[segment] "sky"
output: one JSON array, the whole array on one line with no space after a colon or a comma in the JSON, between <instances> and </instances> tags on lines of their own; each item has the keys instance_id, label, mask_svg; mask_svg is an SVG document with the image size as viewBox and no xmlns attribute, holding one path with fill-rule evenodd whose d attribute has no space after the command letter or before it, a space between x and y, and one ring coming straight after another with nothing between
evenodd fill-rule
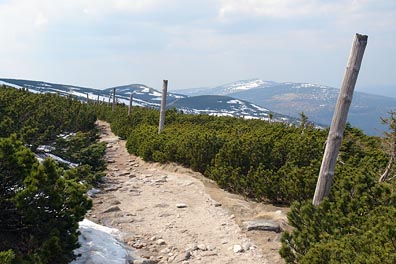
<instances>
[{"instance_id":1,"label":"sky","mask_svg":"<svg viewBox=\"0 0 396 264\"><path fill-rule=\"evenodd\" d=\"M375 93L384 87L391 93L394 86L396 98L396 0L390 0L0 0L0 78L15 78L37 80L96 88L104 88L133 83L141 83L160 89L163 79L169 79L169 90L216 86L234 81L255 78L283 82L308 82L336 87L340 87L355 33L368 35L368 41L356 88Z\"/></svg>"}]
</instances>

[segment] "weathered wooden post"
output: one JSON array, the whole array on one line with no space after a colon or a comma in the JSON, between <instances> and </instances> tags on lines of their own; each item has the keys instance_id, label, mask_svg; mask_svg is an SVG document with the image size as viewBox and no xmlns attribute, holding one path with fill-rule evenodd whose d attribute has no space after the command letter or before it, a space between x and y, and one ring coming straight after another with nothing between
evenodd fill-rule
<instances>
[{"instance_id":1,"label":"weathered wooden post","mask_svg":"<svg viewBox=\"0 0 396 264\"><path fill-rule=\"evenodd\" d=\"M165 117L165 110L166 102L167 90L168 80L163 80L162 97L160 110L160 114L159 125L158 134L160 134L164 127Z\"/></svg>"},{"instance_id":2,"label":"weathered wooden post","mask_svg":"<svg viewBox=\"0 0 396 264\"><path fill-rule=\"evenodd\" d=\"M133 96L133 93L131 93L130 96L129 104L128 111L128 117L131 113L132 109Z\"/></svg>"},{"instance_id":3,"label":"weathered wooden post","mask_svg":"<svg viewBox=\"0 0 396 264\"><path fill-rule=\"evenodd\" d=\"M87 104L89 104L89 94L87 93L86 92Z\"/></svg>"},{"instance_id":4,"label":"weathered wooden post","mask_svg":"<svg viewBox=\"0 0 396 264\"><path fill-rule=\"evenodd\" d=\"M99 106L100 102L100 97L98 93L97 98L97 103Z\"/></svg>"},{"instance_id":5,"label":"weathered wooden post","mask_svg":"<svg viewBox=\"0 0 396 264\"><path fill-rule=\"evenodd\" d=\"M115 107L116 99L115 95L116 97L116 88L113 88L113 99L112 97L113 101L112 106L112 110L114 113Z\"/></svg>"},{"instance_id":6,"label":"weathered wooden post","mask_svg":"<svg viewBox=\"0 0 396 264\"><path fill-rule=\"evenodd\" d=\"M313 203L316 207L329 194L338 155L341 143L349 109L352 99L354 89L360 68L368 37L365 35L356 34L349 57L341 89L340 90L336 106L328 136L319 175L313 200Z\"/></svg>"}]
</instances>

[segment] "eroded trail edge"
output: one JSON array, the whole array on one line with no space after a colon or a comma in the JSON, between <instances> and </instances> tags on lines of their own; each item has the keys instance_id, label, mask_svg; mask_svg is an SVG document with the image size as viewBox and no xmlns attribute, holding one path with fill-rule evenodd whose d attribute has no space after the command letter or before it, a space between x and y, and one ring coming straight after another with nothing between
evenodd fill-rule
<instances>
[{"instance_id":1,"label":"eroded trail edge","mask_svg":"<svg viewBox=\"0 0 396 264\"><path fill-rule=\"evenodd\" d=\"M248 201L239 196L228 193L218 188L215 183L198 173L174 164L161 164L144 162L139 158L128 153L125 147L125 141L119 139L111 132L108 122L98 121L98 125L101 131L101 140L108 143L106 157L108 163L105 182L101 187L101 191L93 197L94 207L88 214L87 218L99 224L117 228L125 234L124 239L125 243L134 249L138 255L146 259L146 263L182 263L186 264L201 263L283 263L278 253L281 234L277 228L285 229L286 225L286 214L287 209ZM267 222L267 227L275 231L248 231L247 225L250 221ZM133 263L144 263L140 260Z\"/></svg>"}]
</instances>

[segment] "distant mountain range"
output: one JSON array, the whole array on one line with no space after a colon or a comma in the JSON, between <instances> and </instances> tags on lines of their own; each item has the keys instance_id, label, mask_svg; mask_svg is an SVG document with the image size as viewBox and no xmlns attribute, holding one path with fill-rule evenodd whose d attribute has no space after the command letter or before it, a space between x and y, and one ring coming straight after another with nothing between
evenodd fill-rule
<instances>
[{"instance_id":1,"label":"distant mountain range","mask_svg":"<svg viewBox=\"0 0 396 264\"><path fill-rule=\"evenodd\" d=\"M332 87L307 83L281 83L256 79L238 81L210 88L201 88L181 90L177 90L177 93L168 92L167 99L167 108L174 107L187 113L216 115L221 116L232 116L268 120L271 112L275 122L299 123L298 119L302 111L308 117L310 121L321 126L329 126L331 121L339 91L340 90ZM46 92L77 96L81 100L86 100L87 94L91 100L109 101L113 88L117 90L116 97L119 102L128 104L130 93L134 94L133 104L137 106L159 108L161 99L161 92L142 84L135 84L112 87L104 90L36 81L0 78L0 85L5 84L16 87L29 89L31 92L42 93ZM392 110L396 111L396 98L376 95L355 91L347 120L355 127L362 129L366 133L372 135L380 135L386 128L380 124L380 117L386 117L388 112Z\"/></svg>"},{"instance_id":2,"label":"distant mountain range","mask_svg":"<svg viewBox=\"0 0 396 264\"><path fill-rule=\"evenodd\" d=\"M330 125L338 95L339 89L326 86L307 83L280 83L269 81L265 81L258 79L239 81L211 88L203 88L183 90L178 90L180 93L192 96L220 94L247 101L255 104L264 106L273 111L286 115L296 117L302 112L307 115L310 121L321 124ZM380 117L386 117L388 112L392 110L396 111L396 98L376 95L355 91L348 116L348 120L352 125L365 131L365 133L372 135L380 135L384 128L380 123Z\"/></svg>"},{"instance_id":3,"label":"distant mountain range","mask_svg":"<svg viewBox=\"0 0 396 264\"><path fill-rule=\"evenodd\" d=\"M0 85L2 84L18 88L24 88L35 93L58 93L63 96L72 95L83 101L87 101L87 95L90 100L98 100L102 102L110 102L111 95L114 87L116 90L116 98L119 103L129 104L129 98L131 93L133 93L133 105L136 106L158 108L160 107L162 93L143 84L135 84L113 87L101 90L97 89L69 85L49 83L48 82L16 79L4 79L0 78ZM186 113L199 114L206 114L220 116L227 116L242 117L248 119L256 119L269 120L269 113L271 112L273 122L281 122L299 124L298 119L277 113L255 104L243 100L221 95L193 96L189 96L176 93L168 92L167 97L167 108L175 108Z\"/></svg>"}]
</instances>

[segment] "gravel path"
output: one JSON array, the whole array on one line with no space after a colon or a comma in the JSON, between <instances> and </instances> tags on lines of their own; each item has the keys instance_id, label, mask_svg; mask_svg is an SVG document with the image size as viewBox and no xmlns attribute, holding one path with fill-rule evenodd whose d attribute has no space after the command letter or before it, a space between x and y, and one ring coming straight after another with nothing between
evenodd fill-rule
<instances>
[{"instance_id":1,"label":"gravel path","mask_svg":"<svg viewBox=\"0 0 396 264\"><path fill-rule=\"evenodd\" d=\"M248 201L237 195L230 194L220 189L211 181L199 174L188 169L172 164L166 164L148 163L135 156L129 154L125 147L125 141L120 140L111 132L108 123L99 121L98 125L102 131L101 140L108 143L106 155L108 166L105 182L100 188L101 192L95 195L93 209L88 213L87 218L97 223L117 228L125 234L124 241L142 258L132 263L182 263L186 264L203 263L233 263L283 263L277 251L279 250L281 233L270 231L247 231L246 221L267 220L283 229L287 228L285 214L288 209Z\"/></svg>"}]
</instances>

